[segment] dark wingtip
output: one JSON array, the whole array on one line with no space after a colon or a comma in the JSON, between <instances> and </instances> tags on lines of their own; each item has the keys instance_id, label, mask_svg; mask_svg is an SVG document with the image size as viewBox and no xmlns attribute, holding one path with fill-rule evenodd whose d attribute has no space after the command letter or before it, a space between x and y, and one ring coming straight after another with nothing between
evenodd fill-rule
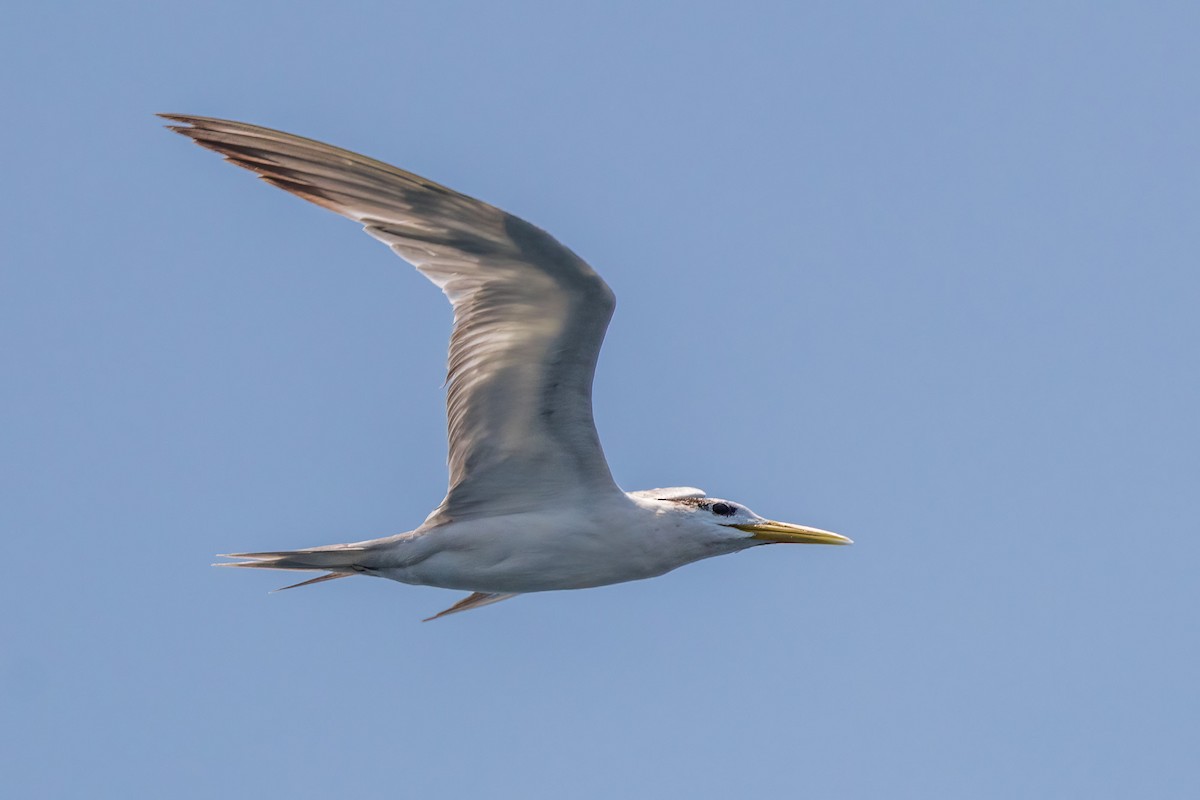
<instances>
[{"instance_id":1,"label":"dark wingtip","mask_svg":"<svg viewBox=\"0 0 1200 800\"><path fill-rule=\"evenodd\" d=\"M216 118L185 114L159 112L154 115L169 122L181 123L177 125L164 125L169 129L179 133L188 134L194 131L199 132L213 129L213 125L218 125L222 123L231 124L226 121Z\"/></svg>"},{"instance_id":2,"label":"dark wingtip","mask_svg":"<svg viewBox=\"0 0 1200 800\"><path fill-rule=\"evenodd\" d=\"M196 141L195 134L200 128L197 122L197 118L186 115L171 113L156 113L155 116L168 121L183 124L167 124L162 127L175 133L186 136Z\"/></svg>"},{"instance_id":3,"label":"dark wingtip","mask_svg":"<svg viewBox=\"0 0 1200 800\"><path fill-rule=\"evenodd\" d=\"M162 119L167 120L188 125L194 125L197 118L191 115L158 112L154 115ZM179 129L174 126L166 126L177 130Z\"/></svg>"}]
</instances>

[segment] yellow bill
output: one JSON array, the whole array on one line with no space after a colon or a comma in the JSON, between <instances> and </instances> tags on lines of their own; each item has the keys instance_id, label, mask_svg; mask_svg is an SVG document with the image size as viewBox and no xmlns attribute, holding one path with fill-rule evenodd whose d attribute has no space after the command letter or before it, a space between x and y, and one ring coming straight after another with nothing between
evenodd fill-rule
<instances>
[{"instance_id":1,"label":"yellow bill","mask_svg":"<svg viewBox=\"0 0 1200 800\"><path fill-rule=\"evenodd\" d=\"M848 545L854 542L849 538L829 531L777 521L766 520L758 523L738 524L731 526L752 534L754 538L775 543L800 543L842 545Z\"/></svg>"}]
</instances>

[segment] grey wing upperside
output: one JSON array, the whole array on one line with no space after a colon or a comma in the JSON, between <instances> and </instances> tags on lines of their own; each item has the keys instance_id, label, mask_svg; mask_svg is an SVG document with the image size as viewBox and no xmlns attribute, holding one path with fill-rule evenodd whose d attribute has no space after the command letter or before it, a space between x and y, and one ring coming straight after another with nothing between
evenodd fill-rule
<instances>
[{"instance_id":1,"label":"grey wing upperside","mask_svg":"<svg viewBox=\"0 0 1200 800\"><path fill-rule=\"evenodd\" d=\"M569 502L573 496L619 492L612 479L593 422L591 393L595 364L616 301L610 289L590 266L544 231L497 208L390 165L330 145L254 125L196 116L164 114L165 118L181 124L169 127L278 187L362 224L367 233L387 244L442 289L454 307L454 322L448 358L447 401L450 476L447 496L425 524L524 511Z\"/></svg>"}]
</instances>

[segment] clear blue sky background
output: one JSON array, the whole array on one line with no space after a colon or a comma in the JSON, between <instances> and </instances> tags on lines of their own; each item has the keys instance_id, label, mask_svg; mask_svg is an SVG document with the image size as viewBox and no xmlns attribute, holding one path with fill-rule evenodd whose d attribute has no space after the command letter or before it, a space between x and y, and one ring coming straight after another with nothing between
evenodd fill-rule
<instances>
[{"instance_id":1,"label":"clear blue sky background","mask_svg":"<svg viewBox=\"0 0 1200 800\"><path fill-rule=\"evenodd\" d=\"M10 797L838 798L1198 797L1198 629L1200 189L1200 13L1194 3L694 3L17 3L0 29L4 152L0 289L0 525L6 545L0 623L0 774ZM390 534L414 527L441 497L445 479L441 383L450 312L438 291L352 224L264 185L158 126L155 110L226 116L290 130L386 159L504 207L550 230L601 270L620 298L596 381L597 420L615 475L625 488L694 484L773 516L848 533L855 548L773 547L701 563L653 581L527 598L428 625L418 621L461 595L358 578L268 597L288 576L209 569L215 552L304 546Z\"/></svg>"}]
</instances>

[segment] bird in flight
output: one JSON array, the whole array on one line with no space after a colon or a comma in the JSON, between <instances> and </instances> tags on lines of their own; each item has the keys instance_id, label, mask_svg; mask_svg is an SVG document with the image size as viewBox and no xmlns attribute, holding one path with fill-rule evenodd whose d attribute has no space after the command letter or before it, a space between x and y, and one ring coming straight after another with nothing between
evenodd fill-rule
<instances>
[{"instance_id":1,"label":"bird in flight","mask_svg":"<svg viewBox=\"0 0 1200 800\"><path fill-rule=\"evenodd\" d=\"M828 531L763 518L741 504L687 486L624 492L613 481L594 426L591 398L594 368L615 303L612 291L588 264L544 231L500 209L393 166L327 144L251 124L190 115L162 114L173 130L282 189L357 222L437 285L453 305L454 321L449 347L447 392L449 487L443 502L414 530L385 538L295 550L228 554L224 566L324 572L286 589L359 574L472 593L431 619L490 604L525 593L586 588L654 577L691 562L771 543L851 544L851 539Z\"/></svg>"}]
</instances>

